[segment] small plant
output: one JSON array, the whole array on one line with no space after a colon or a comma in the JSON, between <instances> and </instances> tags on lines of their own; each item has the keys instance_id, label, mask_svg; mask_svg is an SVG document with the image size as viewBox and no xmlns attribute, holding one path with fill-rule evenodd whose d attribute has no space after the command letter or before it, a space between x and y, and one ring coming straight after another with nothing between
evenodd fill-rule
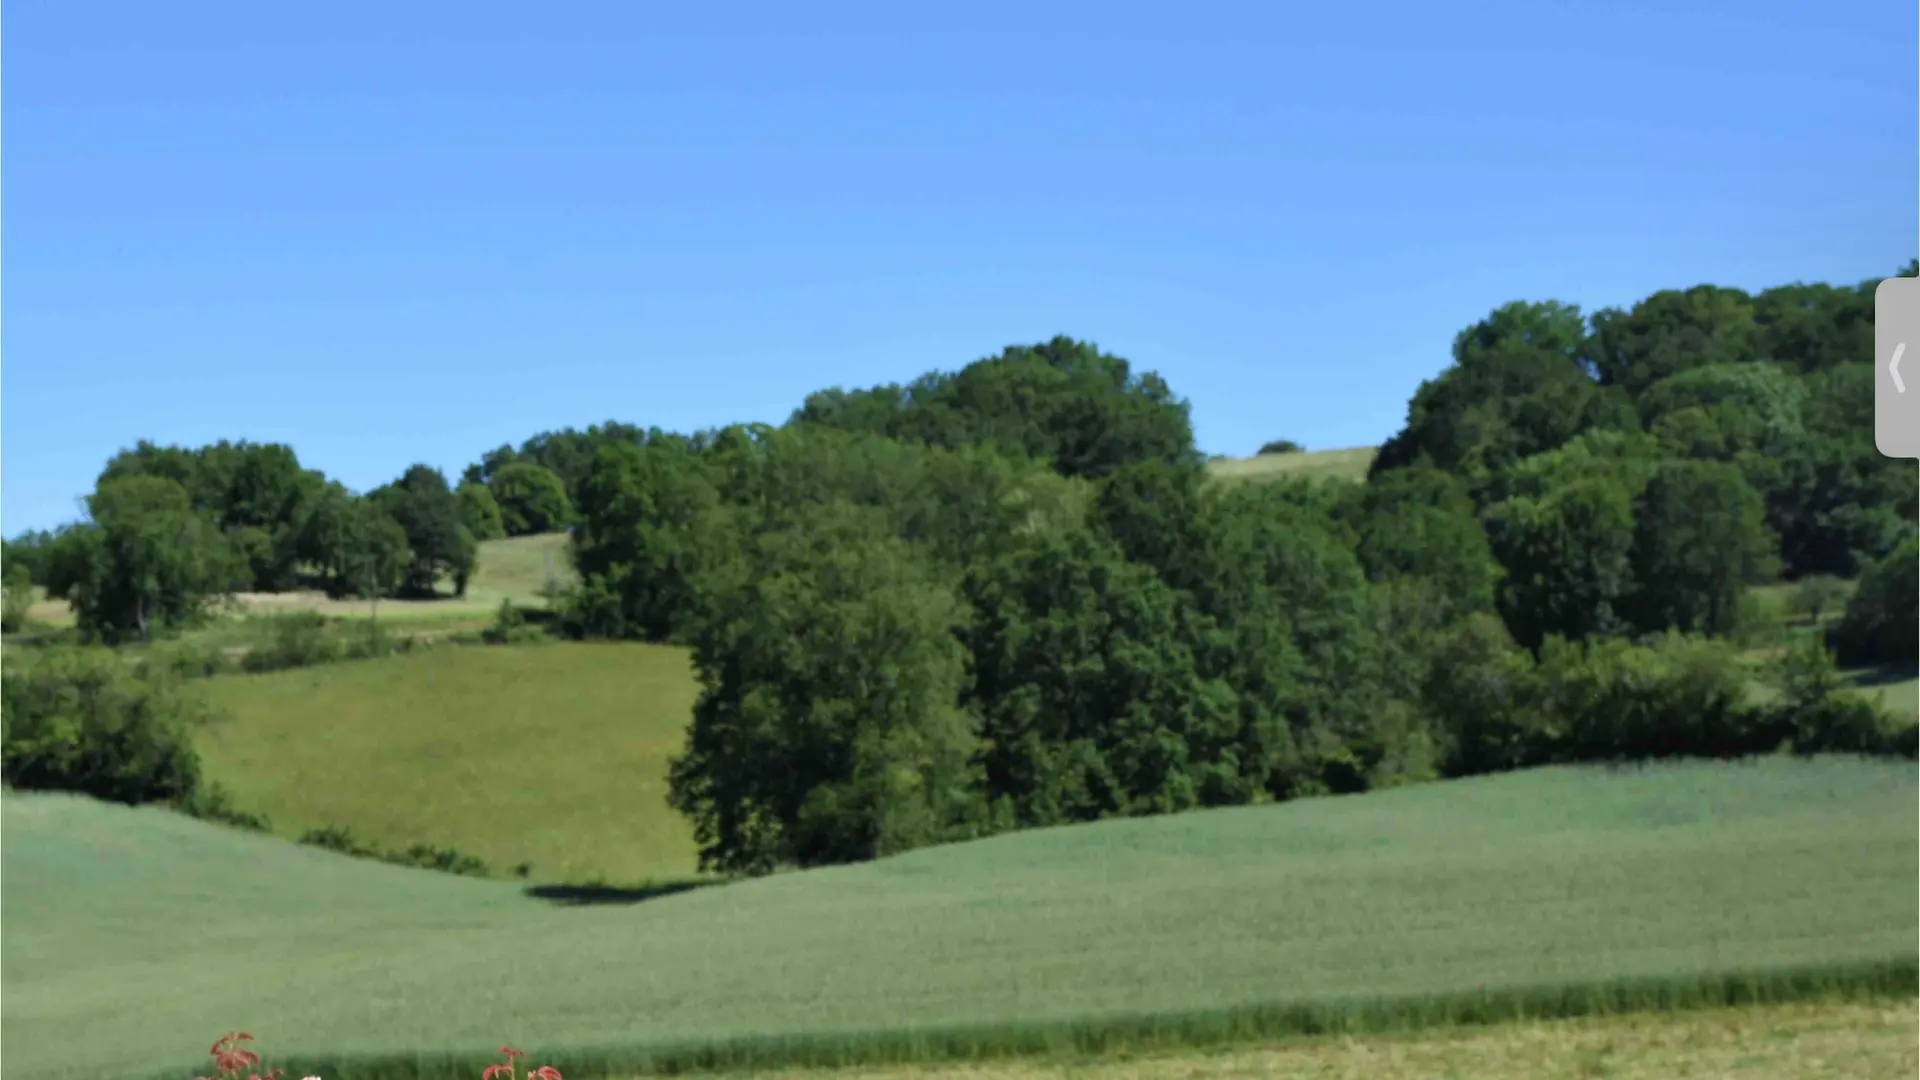
<instances>
[{"instance_id":1,"label":"small plant","mask_svg":"<svg viewBox=\"0 0 1920 1080\"><path fill-rule=\"evenodd\" d=\"M508 600L503 600L496 614L494 622L482 633L482 640L488 644L528 644L547 640L549 636L543 626L529 623L524 612Z\"/></svg>"},{"instance_id":2,"label":"small plant","mask_svg":"<svg viewBox=\"0 0 1920 1080\"><path fill-rule=\"evenodd\" d=\"M313 611L298 611L258 618L263 629L262 640L251 648L242 661L242 668L249 674L322 664L338 659L340 652L339 642L329 634L325 617Z\"/></svg>"},{"instance_id":3,"label":"small plant","mask_svg":"<svg viewBox=\"0 0 1920 1080\"><path fill-rule=\"evenodd\" d=\"M261 1062L260 1055L240 1044L256 1041L253 1035L243 1032L232 1032L223 1036L213 1044L210 1054L214 1059L215 1073L211 1076L199 1076L193 1080L280 1080L284 1071L278 1067L258 1072ZM499 1052L506 1056L506 1062L489 1066L483 1071L482 1080L516 1080L515 1063L526 1054L509 1046L502 1046ZM525 1080L563 1080L561 1072L548 1064L526 1071ZM321 1080L316 1076L309 1076L304 1080Z\"/></svg>"},{"instance_id":4,"label":"small plant","mask_svg":"<svg viewBox=\"0 0 1920 1080\"><path fill-rule=\"evenodd\" d=\"M213 1044L210 1053L214 1059L216 1074L211 1077L196 1077L195 1080L239 1080L245 1073L245 1080L279 1080L284 1071L278 1068L270 1069L263 1073L257 1071L262 1060L258 1054L242 1047L241 1043L254 1041L254 1036L244 1032L233 1032L223 1036ZM304 1080L320 1080L311 1075Z\"/></svg>"},{"instance_id":5,"label":"small plant","mask_svg":"<svg viewBox=\"0 0 1920 1080\"><path fill-rule=\"evenodd\" d=\"M488 877L492 871L484 860L453 848L421 843L414 844L403 851L382 849L362 841L347 827L330 825L304 831L297 842L356 857L375 859L393 864L441 871L465 876Z\"/></svg>"},{"instance_id":6,"label":"small plant","mask_svg":"<svg viewBox=\"0 0 1920 1080\"><path fill-rule=\"evenodd\" d=\"M501 1046L500 1051L507 1059L505 1063L491 1065L483 1072L482 1080L515 1080L515 1062L526 1054L509 1046ZM561 1072L549 1065L544 1065L536 1069L530 1069L525 1075L525 1080L562 1080Z\"/></svg>"}]
</instances>

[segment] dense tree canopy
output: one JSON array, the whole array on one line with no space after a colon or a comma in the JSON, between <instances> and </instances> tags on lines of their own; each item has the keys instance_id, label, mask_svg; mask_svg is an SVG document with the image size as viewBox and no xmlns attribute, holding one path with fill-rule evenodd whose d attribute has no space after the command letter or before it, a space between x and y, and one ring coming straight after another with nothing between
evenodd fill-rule
<instances>
[{"instance_id":1,"label":"dense tree canopy","mask_svg":"<svg viewBox=\"0 0 1920 1080\"><path fill-rule=\"evenodd\" d=\"M999 356L978 361L954 373L932 372L907 386L891 385L864 391L826 390L811 396L792 418L793 423L822 425L952 449L974 445L989 446L1010 454L1046 460L1066 476L1100 478L1130 460L1197 461L1187 407L1154 372L1135 375L1127 361L1070 338L1058 337L1040 345L1007 347Z\"/></svg>"},{"instance_id":2,"label":"dense tree canopy","mask_svg":"<svg viewBox=\"0 0 1920 1080\"><path fill-rule=\"evenodd\" d=\"M453 578L456 594L462 596L474 563L477 542L462 521L461 506L440 470L417 463L396 481L369 494L368 498L401 528L411 557L401 578L401 590L410 596L433 596L438 578L444 574Z\"/></svg>"},{"instance_id":3,"label":"dense tree canopy","mask_svg":"<svg viewBox=\"0 0 1920 1080\"><path fill-rule=\"evenodd\" d=\"M669 787L711 869L744 873L855 860L1008 828L1298 797L1557 762L1797 748L1883 752L1900 745L1886 717L1845 688L1817 634L1762 656L1739 651L1764 630L1746 590L1757 582L1865 575L1832 640L1849 663L1914 663L1916 471L1872 447L1871 282L1857 287L1794 284L1756 294L1703 284L1591 315L1558 301L1505 303L1455 337L1449 365L1419 388L1364 484L1303 479L1225 485L1209 481L1183 399L1126 360L1064 336L891 386L814 393L783 425L743 424L683 436L619 422L543 433L484 454L455 489L427 464L362 497L302 467L287 447L224 442L195 450L140 443L108 463L84 523L6 550L9 596L22 569L71 601L88 633L119 641L191 621L225 590L318 584L336 595L433 595L443 577L463 592L480 539L567 528L578 585L556 599L555 626L571 635L676 642L691 647L702 691Z\"/></svg>"}]
</instances>

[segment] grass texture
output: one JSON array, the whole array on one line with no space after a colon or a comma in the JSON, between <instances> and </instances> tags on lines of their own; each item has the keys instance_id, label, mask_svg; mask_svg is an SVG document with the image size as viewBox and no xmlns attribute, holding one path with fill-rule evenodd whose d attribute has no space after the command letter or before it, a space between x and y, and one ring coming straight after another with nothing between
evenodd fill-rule
<instances>
[{"instance_id":1,"label":"grass texture","mask_svg":"<svg viewBox=\"0 0 1920 1080\"><path fill-rule=\"evenodd\" d=\"M1920 1030L1913 999L1832 1001L1509 1023L1490 1027L1437 1029L1371 1038L1331 1037L1296 1039L1196 1052L1073 1058L1028 1058L928 1067L863 1068L839 1074L839 1080L1184 1080L1427 1080L1470 1077L1477 1080L1671 1080L1675 1077L1744 1077L1750 1080L1908 1080L1920 1071ZM784 1069L761 1074L761 1080L800 1080L820 1074Z\"/></svg>"},{"instance_id":2,"label":"grass texture","mask_svg":"<svg viewBox=\"0 0 1920 1080\"><path fill-rule=\"evenodd\" d=\"M239 807L268 816L277 834L292 839L308 828L339 825L383 847L404 848L416 842L453 847L485 860L498 874L527 862L537 882L636 882L687 877L696 871L696 850L689 825L665 805L668 760L681 750L697 691L685 649L630 643L555 643L547 645L449 649L255 675L223 676L200 684L207 697L231 717L196 736L206 775L231 790Z\"/></svg>"},{"instance_id":3,"label":"grass texture","mask_svg":"<svg viewBox=\"0 0 1920 1080\"><path fill-rule=\"evenodd\" d=\"M1263 455L1246 458L1220 458L1209 462L1209 472L1214 479L1228 482L1253 481L1296 477L1324 478L1328 477L1364 481L1378 447L1359 447L1288 454Z\"/></svg>"},{"instance_id":4,"label":"grass texture","mask_svg":"<svg viewBox=\"0 0 1920 1080\"><path fill-rule=\"evenodd\" d=\"M1555 768L1368 794L1028 832L878 861L701 889L634 904L554 905L516 887L355 860L177 817L61 796L8 796L1 803L5 1070L35 1078L192 1075L213 1035L238 1027L253 1032L291 1074L343 1079L477 1075L504 1039L580 1078L639 1071L899 1062L1219 1043L1242 1039L1806 999L1915 994L1920 862L1915 766L1906 762L1771 759L1630 769Z\"/></svg>"}]
</instances>

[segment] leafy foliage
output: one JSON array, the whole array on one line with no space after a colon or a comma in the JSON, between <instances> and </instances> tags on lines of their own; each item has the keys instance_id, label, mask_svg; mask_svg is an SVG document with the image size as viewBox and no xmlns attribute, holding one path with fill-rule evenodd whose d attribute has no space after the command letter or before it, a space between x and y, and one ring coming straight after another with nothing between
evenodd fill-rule
<instances>
[{"instance_id":1,"label":"leafy foliage","mask_svg":"<svg viewBox=\"0 0 1920 1080\"><path fill-rule=\"evenodd\" d=\"M486 485L494 497L506 535L517 536L557 531L569 525L573 512L567 490L560 476L551 470L530 461L516 461L504 465L493 472Z\"/></svg>"},{"instance_id":2,"label":"leafy foliage","mask_svg":"<svg viewBox=\"0 0 1920 1080\"><path fill-rule=\"evenodd\" d=\"M978 361L954 373L931 372L908 386L890 385L863 391L828 390L811 395L793 418L794 423L823 425L948 448L985 444L1008 454L1047 460L1063 475L1098 479L1129 461L1159 460L1171 463L1197 461L1187 407L1155 373L1134 375L1127 361L1070 338L1058 337L1035 346L1010 346L998 356Z\"/></svg>"},{"instance_id":3,"label":"leafy foliage","mask_svg":"<svg viewBox=\"0 0 1920 1080\"><path fill-rule=\"evenodd\" d=\"M200 783L199 763L191 741L191 730L210 716L203 704L167 672L152 667L131 665L114 652L98 648L42 650L25 663L0 664L1 774L13 789L73 791L128 805L193 797Z\"/></svg>"},{"instance_id":4,"label":"leafy foliage","mask_svg":"<svg viewBox=\"0 0 1920 1080\"><path fill-rule=\"evenodd\" d=\"M226 593L246 575L233 548L206 517L193 512L186 489L174 480L158 475L134 475L105 481L87 501L92 520L63 530L49 555L48 592L69 600L81 630L110 643L131 639L149 640L155 632L191 624L202 617L211 601Z\"/></svg>"},{"instance_id":5,"label":"leafy foliage","mask_svg":"<svg viewBox=\"0 0 1920 1080\"><path fill-rule=\"evenodd\" d=\"M1912 535L1867 571L1833 634L1842 662L1850 664L1884 664L1910 667L1920 662L1920 543Z\"/></svg>"},{"instance_id":6,"label":"leafy foliage","mask_svg":"<svg viewBox=\"0 0 1920 1080\"><path fill-rule=\"evenodd\" d=\"M1914 656L1914 469L1879 458L1870 441L1872 369L1851 357L1871 329L1871 288L1791 285L1758 294L1700 285L1591 315L1558 301L1505 303L1455 337L1449 366L1420 387L1363 485L1294 479L1236 486L1208 482L1184 402L1160 378L1092 345L1061 336L895 385L812 394L783 426L745 423L684 436L617 423L542 433L483 455L456 490L425 464L363 498L303 468L285 447L222 443L194 450L141 443L108 463L89 522L23 548L97 636L114 641L191 621L224 590L316 580L335 595L431 597L443 577L464 593L479 537L565 529L579 585L553 598L553 628L566 635L678 642L693 647L702 695L671 781L671 802L694 823L704 866L734 874L851 861L1010 828L1343 792L1544 763L1815 749L1906 752L1885 716L1843 686L1818 641L1762 665L1737 652L1766 635L1747 588L1784 574L1813 584L1873 566L1833 637L1847 662ZM281 622L245 663L260 671L351 649L317 619ZM510 643L544 635L509 603L482 637ZM183 650L155 667L211 668Z\"/></svg>"},{"instance_id":7,"label":"leafy foliage","mask_svg":"<svg viewBox=\"0 0 1920 1080\"><path fill-rule=\"evenodd\" d=\"M400 479L370 494L369 499L402 529L411 556L400 577L400 591L406 595L428 597L434 595L437 579L443 574L453 576L457 595L464 595L466 580L472 568L476 542L461 520L461 509L442 472L430 466L419 464L410 467Z\"/></svg>"},{"instance_id":8,"label":"leafy foliage","mask_svg":"<svg viewBox=\"0 0 1920 1080\"><path fill-rule=\"evenodd\" d=\"M502 509L488 484L472 481L463 481L455 490L455 496L459 503L460 520L477 541L483 542L508 536L502 514Z\"/></svg>"},{"instance_id":9,"label":"leafy foliage","mask_svg":"<svg viewBox=\"0 0 1920 1080\"><path fill-rule=\"evenodd\" d=\"M974 721L957 703L966 676L966 655L954 633L964 620L963 606L906 544L877 534L869 513L843 503L821 508L796 527L762 532L744 555L751 569L694 634L694 657L703 685L684 755L671 768L671 803L693 820L705 868L737 873L860 860L970 833L976 806L969 761L975 749Z\"/></svg>"},{"instance_id":10,"label":"leafy foliage","mask_svg":"<svg viewBox=\"0 0 1920 1080\"><path fill-rule=\"evenodd\" d=\"M9 556L0 556L0 585L4 591L0 593L0 630L10 634L25 628L28 613L34 598L34 585L29 564L24 561L16 561Z\"/></svg>"}]
</instances>

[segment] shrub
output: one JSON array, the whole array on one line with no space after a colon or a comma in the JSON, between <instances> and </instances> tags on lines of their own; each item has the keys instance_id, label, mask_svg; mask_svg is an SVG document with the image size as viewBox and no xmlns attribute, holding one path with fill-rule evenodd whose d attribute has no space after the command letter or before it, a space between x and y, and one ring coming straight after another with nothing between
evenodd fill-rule
<instances>
[{"instance_id":1,"label":"shrub","mask_svg":"<svg viewBox=\"0 0 1920 1080\"><path fill-rule=\"evenodd\" d=\"M529 644L550 640L550 636L544 626L529 623L524 613L509 600L503 600L492 624L482 632L482 640L488 644Z\"/></svg>"},{"instance_id":2,"label":"shrub","mask_svg":"<svg viewBox=\"0 0 1920 1080\"><path fill-rule=\"evenodd\" d=\"M173 800L172 808L190 816L252 831L269 832L272 824L266 816L240 810L233 802L230 791L216 782L208 782L190 794Z\"/></svg>"},{"instance_id":3,"label":"shrub","mask_svg":"<svg viewBox=\"0 0 1920 1080\"><path fill-rule=\"evenodd\" d=\"M1894 732L1887 716L1867 697L1846 687L1830 652L1815 638L1796 643L1783 662L1769 673L1769 681L1778 694L1767 708L1776 736L1801 753L1904 753L1902 734Z\"/></svg>"},{"instance_id":4,"label":"shrub","mask_svg":"<svg viewBox=\"0 0 1920 1080\"><path fill-rule=\"evenodd\" d=\"M9 558L0 570L0 631L15 633L25 628L27 618L33 599L33 585L29 563Z\"/></svg>"},{"instance_id":5,"label":"shrub","mask_svg":"<svg viewBox=\"0 0 1920 1080\"><path fill-rule=\"evenodd\" d=\"M200 784L200 765L189 735L192 728L210 718L209 708L196 696L184 691L178 677L163 667L130 664L114 652L97 648L46 650L24 663L9 662L0 667L0 742L5 749L0 774L14 789L74 791L125 805L193 798Z\"/></svg>"},{"instance_id":6,"label":"shrub","mask_svg":"<svg viewBox=\"0 0 1920 1080\"><path fill-rule=\"evenodd\" d=\"M394 864L478 877L489 877L490 869L483 860L453 848L416 842L404 850L383 850L372 844L361 841L348 827L329 825L304 831L297 842L356 857L375 859Z\"/></svg>"},{"instance_id":7,"label":"shrub","mask_svg":"<svg viewBox=\"0 0 1920 1080\"><path fill-rule=\"evenodd\" d=\"M255 673L326 663L341 658L341 643L327 633L327 620L317 612L298 611L259 618L264 629L263 638L248 651L242 662L244 671Z\"/></svg>"},{"instance_id":8,"label":"shrub","mask_svg":"<svg viewBox=\"0 0 1920 1080\"><path fill-rule=\"evenodd\" d=\"M1552 759L1560 761L1631 760L1685 756L1732 757L1773 749L1766 717L1751 703L1747 674L1734 645L1670 632L1642 645L1619 639L1597 639L1578 645L1551 638L1543 646L1538 667L1538 709L1553 737Z\"/></svg>"},{"instance_id":9,"label":"shrub","mask_svg":"<svg viewBox=\"0 0 1920 1080\"><path fill-rule=\"evenodd\" d=\"M409 653L418 645L416 639L410 636L392 634L378 621L356 619L344 625L339 643L339 655L341 659L372 659Z\"/></svg>"},{"instance_id":10,"label":"shrub","mask_svg":"<svg viewBox=\"0 0 1920 1080\"><path fill-rule=\"evenodd\" d=\"M152 647L141 660L144 664L162 668L183 679L209 677L230 671L234 665L222 647L183 641Z\"/></svg>"},{"instance_id":11,"label":"shrub","mask_svg":"<svg viewBox=\"0 0 1920 1080\"><path fill-rule=\"evenodd\" d=\"M1297 442L1289 439L1279 439L1263 444L1259 449L1256 456L1261 456L1300 453L1304 452L1304 447Z\"/></svg>"}]
</instances>

